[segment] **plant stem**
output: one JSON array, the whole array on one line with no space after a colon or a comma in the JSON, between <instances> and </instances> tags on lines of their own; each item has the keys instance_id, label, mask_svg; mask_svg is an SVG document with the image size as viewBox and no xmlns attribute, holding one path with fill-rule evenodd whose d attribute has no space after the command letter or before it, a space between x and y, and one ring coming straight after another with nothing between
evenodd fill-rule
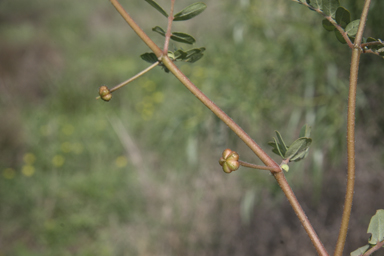
<instances>
[{"instance_id":1,"label":"plant stem","mask_svg":"<svg viewBox=\"0 0 384 256\"><path fill-rule=\"evenodd\" d=\"M240 164L242 166L255 169L264 170L268 170L272 172L280 172L281 170L280 168L276 168L272 167L264 166L253 164L238 160L238 161Z\"/></svg>"},{"instance_id":2,"label":"plant stem","mask_svg":"<svg viewBox=\"0 0 384 256\"><path fill-rule=\"evenodd\" d=\"M227 115L194 85L176 66L167 56L163 56L162 61L165 66L206 106L226 124L231 130L235 132L260 159L265 165L271 168L280 170L280 172L275 172L271 171L282 190L286 196L292 207L315 247L319 255L324 256L329 256L324 246L321 242L294 194L278 164L273 160L254 142L244 130L240 127Z\"/></svg>"},{"instance_id":3,"label":"plant stem","mask_svg":"<svg viewBox=\"0 0 384 256\"><path fill-rule=\"evenodd\" d=\"M278 164L266 153L262 150L256 142L251 139L249 135L205 95L182 73L167 55L163 55L161 49L146 35L121 6L117 0L110 0L117 10L132 28L139 36L159 58L159 59L179 80L185 86L205 105L227 125L232 130L236 133L239 137L260 159L266 166L274 168L279 168L281 172L273 173L274 176L287 198L315 247L319 255L324 256L329 256L309 221L295 196Z\"/></svg>"},{"instance_id":4,"label":"plant stem","mask_svg":"<svg viewBox=\"0 0 384 256\"><path fill-rule=\"evenodd\" d=\"M355 180L355 119L356 97L358 74L360 55L362 50L361 47L362 36L365 25L370 2L370 0L366 0L361 17L359 26L354 43L354 47L352 51L350 74L349 96L348 103L347 128L347 144L348 166L348 173L346 193L341 225L338 238L335 249L334 256L341 256L344 248L347 234L352 206Z\"/></svg>"},{"instance_id":5,"label":"plant stem","mask_svg":"<svg viewBox=\"0 0 384 256\"><path fill-rule=\"evenodd\" d=\"M171 35L171 29L173 20L173 16L174 6L175 0L172 0L171 2L171 6L170 13L168 17L168 24L166 33L165 37L165 41L163 50L163 54L166 55L168 54L168 48Z\"/></svg>"},{"instance_id":6,"label":"plant stem","mask_svg":"<svg viewBox=\"0 0 384 256\"><path fill-rule=\"evenodd\" d=\"M368 250L362 255L364 256L368 256L370 255L381 248L383 245L384 247L384 240L380 242L379 242L374 246Z\"/></svg>"},{"instance_id":7,"label":"plant stem","mask_svg":"<svg viewBox=\"0 0 384 256\"><path fill-rule=\"evenodd\" d=\"M110 93L111 93L124 86L141 76L155 67L161 62L157 61L147 68L140 72L134 76L123 82L117 85L111 89L110 88Z\"/></svg>"},{"instance_id":8,"label":"plant stem","mask_svg":"<svg viewBox=\"0 0 384 256\"><path fill-rule=\"evenodd\" d=\"M145 33L134 21L130 16L124 9L117 0L110 0L111 3L130 26L142 40L145 44L146 43L149 48L155 53L157 57L161 57L163 53L161 49L148 37Z\"/></svg>"}]
</instances>

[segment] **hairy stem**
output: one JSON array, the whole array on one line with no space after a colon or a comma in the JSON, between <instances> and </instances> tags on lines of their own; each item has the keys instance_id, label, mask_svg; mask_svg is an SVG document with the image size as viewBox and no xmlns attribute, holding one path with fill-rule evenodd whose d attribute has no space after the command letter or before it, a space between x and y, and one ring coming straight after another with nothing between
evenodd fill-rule
<instances>
[{"instance_id":1,"label":"hairy stem","mask_svg":"<svg viewBox=\"0 0 384 256\"><path fill-rule=\"evenodd\" d=\"M349 98L348 101L347 130L347 143L348 165L348 173L346 193L341 225L337 242L334 254L336 256L341 256L344 248L347 234L352 206L355 180L355 119L356 97L356 93L359 65L360 55L362 50L361 47L361 42L370 3L370 0L366 0L361 17L359 26L352 52L350 72Z\"/></svg>"}]
</instances>

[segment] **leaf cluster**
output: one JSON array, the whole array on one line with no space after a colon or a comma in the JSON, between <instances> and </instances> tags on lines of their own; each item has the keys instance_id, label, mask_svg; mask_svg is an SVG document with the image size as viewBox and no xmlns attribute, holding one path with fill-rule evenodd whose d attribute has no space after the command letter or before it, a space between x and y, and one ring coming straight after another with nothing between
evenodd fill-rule
<instances>
[{"instance_id":1,"label":"leaf cluster","mask_svg":"<svg viewBox=\"0 0 384 256\"><path fill-rule=\"evenodd\" d=\"M338 41L344 44L347 44L346 38L353 42L357 33L360 21L359 19L353 20L352 21L350 12L346 8L341 6L339 0L304 0L295 0L298 2L309 7L312 10L321 13L325 18L322 22L323 27L330 32L334 32L336 37ZM371 37L361 39L365 51L369 50L374 53L383 57L384 57L384 44L381 40Z\"/></svg>"},{"instance_id":2,"label":"leaf cluster","mask_svg":"<svg viewBox=\"0 0 384 256\"><path fill-rule=\"evenodd\" d=\"M204 47L199 48L194 48L186 51L179 49L173 52L168 50L168 57L175 61L183 61L193 63L197 61L203 57ZM179 12L174 15L173 21L183 21L191 19L203 12L207 7L205 3L200 2L196 2L188 6ZM172 40L176 42L192 45L196 42L195 38L187 33L179 32L172 32L170 38ZM144 60L150 63L153 63L159 61L154 53L143 53L140 57ZM158 11L164 16L168 18L168 14L159 4L152 0L144 0L148 3ZM165 37L166 33L164 29L158 26L154 26L151 30ZM170 71L164 67L166 72Z\"/></svg>"},{"instance_id":3,"label":"leaf cluster","mask_svg":"<svg viewBox=\"0 0 384 256\"><path fill-rule=\"evenodd\" d=\"M289 162L293 161L297 162L305 158L308 154L309 148L313 140L309 137L310 133L311 127L307 125L304 125L300 132L299 138L292 143L288 146L285 143L280 133L276 130L277 139L273 137L274 141L268 143L272 148L273 146L272 152L282 157L285 161Z\"/></svg>"}]
</instances>

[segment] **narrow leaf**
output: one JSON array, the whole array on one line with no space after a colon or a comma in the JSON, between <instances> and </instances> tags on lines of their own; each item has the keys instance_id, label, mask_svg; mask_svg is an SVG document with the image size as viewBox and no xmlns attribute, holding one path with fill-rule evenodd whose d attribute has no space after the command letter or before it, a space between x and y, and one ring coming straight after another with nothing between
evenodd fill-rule
<instances>
[{"instance_id":1,"label":"narrow leaf","mask_svg":"<svg viewBox=\"0 0 384 256\"><path fill-rule=\"evenodd\" d=\"M276 146L276 148L280 156L284 159L284 154L282 154L281 150L282 146L278 144L278 143L275 138L273 138L275 142Z\"/></svg>"},{"instance_id":2,"label":"narrow leaf","mask_svg":"<svg viewBox=\"0 0 384 256\"><path fill-rule=\"evenodd\" d=\"M148 62L150 63L154 63L158 61L158 59L156 55L152 52L150 53L145 53L139 56L143 59L143 60Z\"/></svg>"},{"instance_id":3,"label":"narrow leaf","mask_svg":"<svg viewBox=\"0 0 384 256\"><path fill-rule=\"evenodd\" d=\"M351 21L351 16L349 11L343 7L341 7L341 6L337 8L336 13L335 19L338 24L343 28L345 29L345 28Z\"/></svg>"},{"instance_id":4,"label":"narrow leaf","mask_svg":"<svg viewBox=\"0 0 384 256\"><path fill-rule=\"evenodd\" d=\"M371 233L371 236L369 240L369 243L374 245L384 240L384 210L382 209L378 210L377 210L375 215L371 218L367 232L367 233Z\"/></svg>"},{"instance_id":5,"label":"narrow leaf","mask_svg":"<svg viewBox=\"0 0 384 256\"><path fill-rule=\"evenodd\" d=\"M299 137L305 137L309 138L310 136L311 128L312 127L306 124L301 128L299 135Z\"/></svg>"},{"instance_id":6,"label":"narrow leaf","mask_svg":"<svg viewBox=\"0 0 384 256\"><path fill-rule=\"evenodd\" d=\"M205 3L199 2L198 2L191 5L190 5L178 13L174 15L174 21L181 21L188 20L198 15L203 12L206 8L207 7Z\"/></svg>"},{"instance_id":7,"label":"narrow leaf","mask_svg":"<svg viewBox=\"0 0 384 256\"><path fill-rule=\"evenodd\" d=\"M287 147L281 135L278 131L275 131L275 132L277 136L278 143L279 143L281 147L280 150L282 154L282 156L284 156L288 148Z\"/></svg>"},{"instance_id":8,"label":"narrow leaf","mask_svg":"<svg viewBox=\"0 0 384 256\"><path fill-rule=\"evenodd\" d=\"M369 248L370 246L368 245L364 245L366 246L361 247L354 251L350 253L350 256L360 256L364 254Z\"/></svg>"},{"instance_id":9,"label":"narrow leaf","mask_svg":"<svg viewBox=\"0 0 384 256\"><path fill-rule=\"evenodd\" d=\"M296 140L289 146L287 151L285 155L285 159L297 159L297 157L302 157L308 149L312 142L312 140L311 138L307 138L303 137Z\"/></svg>"},{"instance_id":10,"label":"narrow leaf","mask_svg":"<svg viewBox=\"0 0 384 256\"><path fill-rule=\"evenodd\" d=\"M186 61L190 63L193 63L201 59L204 55L201 51L200 53L197 53L190 56Z\"/></svg>"},{"instance_id":11,"label":"narrow leaf","mask_svg":"<svg viewBox=\"0 0 384 256\"><path fill-rule=\"evenodd\" d=\"M190 35L183 33L179 32L175 32L173 33L172 34L171 39L175 41L188 44L192 44L196 42L196 40Z\"/></svg>"},{"instance_id":12,"label":"narrow leaf","mask_svg":"<svg viewBox=\"0 0 384 256\"><path fill-rule=\"evenodd\" d=\"M153 28L152 27L152 31L156 32L163 36L165 36L166 33L161 27L157 26Z\"/></svg>"},{"instance_id":13,"label":"narrow leaf","mask_svg":"<svg viewBox=\"0 0 384 256\"><path fill-rule=\"evenodd\" d=\"M335 30L335 26L328 20L327 19L323 19L322 24L324 28L328 31L332 31Z\"/></svg>"},{"instance_id":14,"label":"narrow leaf","mask_svg":"<svg viewBox=\"0 0 384 256\"><path fill-rule=\"evenodd\" d=\"M168 17L168 16L167 12L154 1L152 0L144 0L148 3L163 15L166 17Z\"/></svg>"},{"instance_id":15,"label":"narrow leaf","mask_svg":"<svg viewBox=\"0 0 384 256\"><path fill-rule=\"evenodd\" d=\"M347 32L348 36L355 36L357 32L359 25L360 20L358 19L359 20L355 20L351 22L346 26L345 31Z\"/></svg>"},{"instance_id":16,"label":"narrow leaf","mask_svg":"<svg viewBox=\"0 0 384 256\"><path fill-rule=\"evenodd\" d=\"M174 52L175 59L180 60L182 60L186 58L187 54L187 53L182 50L178 50Z\"/></svg>"},{"instance_id":17,"label":"narrow leaf","mask_svg":"<svg viewBox=\"0 0 384 256\"><path fill-rule=\"evenodd\" d=\"M339 0L322 0L322 9L325 15L330 16L330 17L335 18L336 11L340 5Z\"/></svg>"}]
</instances>

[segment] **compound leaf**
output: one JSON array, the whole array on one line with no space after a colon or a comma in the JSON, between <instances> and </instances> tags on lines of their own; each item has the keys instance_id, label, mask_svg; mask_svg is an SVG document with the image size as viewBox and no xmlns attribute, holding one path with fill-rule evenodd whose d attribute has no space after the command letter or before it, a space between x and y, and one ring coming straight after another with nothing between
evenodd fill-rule
<instances>
[{"instance_id":1,"label":"compound leaf","mask_svg":"<svg viewBox=\"0 0 384 256\"><path fill-rule=\"evenodd\" d=\"M167 12L154 1L152 0L144 0L148 3L163 15L166 17L168 17L168 16Z\"/></svg>"},{"instance_id":2,"label":"compound leaf","mask_svg":"<svg viewBox=\"0 0 384 256\"><path fill-rule=\"evenodd\" d=\"M207 7L205 3L199 2L193 4L188 6L178 13L174 15L174 21L181 21L188 20L198 15L203 12L206 8Z\"/></svg>"},{"instance_id":3,"label":"compound leaf","mask_svg":"<svg viewBox=\"0 0 384 256\"><path fill-rule=\"evenodd\" d=\"M174 32L173 34L172 32L171 39L178 42L189 44L192 44L196 42L196 41L192 36L185 33L178 32Z\"/></svg>"},{"instance_id":4,"label":"compound leaf","mask_svg":"<svg viewBox=\"0 0 384 256\"><path fill-rule=\"evenodd\" d=\"M347 32L348 36L355 36L357 32L359 26L360 20L358 19L356 20L355 20L351 22L346 26L345 31Z\"/></svg>"},{"instance_id":5,"label":"compound leaf","mask_svg":"<svg viewBox=\"0 0 384 256\"><path fill-rule=\"evenodd\" d=\"M374 245L384 240L384 210L382 209L378 210L377 210L375 215L371 218L367 232L367 233L371 233L371 236L368 242Z\"/></svg>"}]
</instances>

